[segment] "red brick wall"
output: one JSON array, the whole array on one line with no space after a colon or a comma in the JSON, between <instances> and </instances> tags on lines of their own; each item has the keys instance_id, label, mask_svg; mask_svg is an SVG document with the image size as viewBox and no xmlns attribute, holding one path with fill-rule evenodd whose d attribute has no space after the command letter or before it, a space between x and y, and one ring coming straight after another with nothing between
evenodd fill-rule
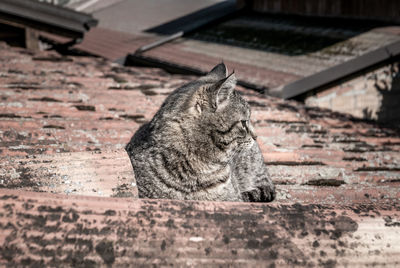
<instances>
[{"instance_id":1,"label":"red brick wall","mask_svg":"<svg viewBox=\"0 0 400 268\"><path fill-rule=\"evenodd\" d=\"M293 14L321 16L335 16L359 18L367 18L392 21L400 22L399 9L400 11L400 1L396 0L327 0L237 0L238 4L245 2L249 6L254 10L260 12Z\"/></svg>"}]
</instances>

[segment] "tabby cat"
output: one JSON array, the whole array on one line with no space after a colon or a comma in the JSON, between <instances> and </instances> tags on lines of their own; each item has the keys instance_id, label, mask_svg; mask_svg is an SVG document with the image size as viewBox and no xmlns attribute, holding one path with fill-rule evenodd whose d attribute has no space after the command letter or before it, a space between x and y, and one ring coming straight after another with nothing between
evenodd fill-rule
<instances>
[{"instance_id":1,"label":"tabby cat","mask_svg":"<svg viewBox=\"0 0 400 268\"><path fill-rule=\"evenodd\" d=\"M222 63L213 68L208 74L192 82L177 89L169 95L151 121L140 128L133 136L126 148L131 160L137 181L140 198L161 198L187 200L201 200L267 202L272 201L275 196L275 188L267 172L259 146L255 141L256 137L250 119L250 107L240 94L234 90L236 83L235 73L228 75L226 65Z\"/></svg>"}]
</instances>

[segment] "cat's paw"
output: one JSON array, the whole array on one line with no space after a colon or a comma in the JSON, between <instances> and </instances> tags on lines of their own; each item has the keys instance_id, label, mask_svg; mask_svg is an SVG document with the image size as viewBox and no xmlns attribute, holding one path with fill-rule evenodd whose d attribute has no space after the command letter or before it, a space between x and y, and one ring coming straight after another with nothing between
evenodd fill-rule
<instances>
[{"instance_id":1,"label":"cat's paw","mask_svg":"<svg viewBox=\"0 0 400 268\"><path fill-rule=\"evenodd\" d=\"M250 191L243 192L241 193L243 201L248 202L270 202L274 200L276 196L275 187L266 185L264 186L260 186Z\"/></svg>"}]
</instances>

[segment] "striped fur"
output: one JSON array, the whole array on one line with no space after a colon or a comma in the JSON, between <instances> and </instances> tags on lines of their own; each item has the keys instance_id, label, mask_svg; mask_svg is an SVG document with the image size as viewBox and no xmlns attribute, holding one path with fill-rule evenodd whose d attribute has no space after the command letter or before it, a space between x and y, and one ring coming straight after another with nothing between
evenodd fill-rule
<instances>
[{"instance_id":1,"label":"striped fur","mask_svg":"<svg viewBox=\"0 0 400 268\"><path fill-rule=\"evenodd\" d=\"M272 201L275 196L274 186L269 177L258 145L255 141L255 135L250 120L250 108L246 101L234 90L236 79L234 73L228 76L226 67L223 63L218 65L208 74L174 91L165 101L151 121L140 128L134 135L126 148L131 160L137 180L140 198L162 198L188 200L241 201L264 202Z\"/></svg>"}]
</instances>

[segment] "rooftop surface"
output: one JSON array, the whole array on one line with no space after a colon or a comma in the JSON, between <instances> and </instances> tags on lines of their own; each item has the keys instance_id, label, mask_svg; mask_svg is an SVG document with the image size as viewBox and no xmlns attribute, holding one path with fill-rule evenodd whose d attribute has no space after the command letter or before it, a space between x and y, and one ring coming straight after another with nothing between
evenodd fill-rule
<instances>
[{"instance_id":1,"label":"rooftop surface","mask_svg":"<svg viewBox=\"0 0 400 268\"><path fill-rule=\"evenodd\" d=\"M113 198L57 195L1 189L0 194L2 204L0 222L1 229L0 238L2 242L0 263L12 266L82 266L86 267L101 266L215 266L221 267L308 266L327 267L344 266L359 267L372 266L379 267L388 266L395 267L399 265L399 206L356 204L347 207L315 204L311 205L299 204L255 204L219 202L182 202L170 200L124 200Z\"/></svg>"},{"instance_id":2,"label":"rooftop surface","mask_svg":"<svg viewBox=\"0 0 400 268\"><path fill-rule=\"evenodd\" d=\"M122 150L133 134L142 123L150 120L168 94L181 85L196 78L169 74L159 69L123 67L100 58L62 56L52 52L40 52L36 54L2 44L1 49L1 141L1 156L8 158L37 154L50 154L70 152L103 151ZM258 140L273 180L278 186L278 201L293 200L304 201L335 202L348 199L362 202L375 199L394 200L400 197L396 187L400 182L400 130L379 125L372 122L355 119L349 116L317 108L308 107L296 102L267 97L250 90L239 88L252 107L252 119L258 135ZM346 195L347 191L357 190L358 195ZM2 183L6 186L12 181L6 180ZM323 190L323 196L319 196L319 190Z\"/></svg>"},{"instance_id":3,"label":"rooftop surface","mask_svg":"<svg viewBox=\"0 0 400 268\"><path fill-rule=\"evenodd\" d=\"M137 55L145 59L154 65L166 63L176 67L194 69L200 72L206 72L218 62L223 61L237 72L238 79L272 94L279 95L281 88L295 81L366 54L377 49L400 40L399 27L388 23L374 21L324 18L307 18L288 15L262 15L255 13L241 11L223 20L198 29L191 33L186 34L181 38ZM152 43L164 37L166 33L178 32L186 27L187 20L177 18L172 24L167 21L158 27L153 27L152 34L136 31L132 32L124 29L117 31L110 25L103 25L90 31L82 43L73 47L77 49L112 60L117 60L129 54L133 54L139 47ZM121 3L103 10L111 16L110 8L123 11ZM129 18L120 22L127 26L133 18ZM128 64L135 64L139 63L132 60ZM174 25L173 29L168 25Z\"/></svg>"},{"instance_id":4,"label":"rooftop surface","mask_svg":"<svg viewBox=\"0 0 400 268\"><path fill-rule=\"evenodd\" d=\"M178 87L194 78L169 74L159 69L126 67L122 67L99 58L62 56L52 52L42 52L35 54L2 44L1 52L1 140L1 155L6 158L36 154L50 154L66 152L121 150L142 123L150 120L168 94ZM375 199L383 195L386 199L399 198L397 189L392 186L399 186L400 179L399 166L400 134L398 129L386 128L371 122L354 119L345 115L321 109L307 107L301 104L264 96L252 91L239 88L252 107L252 117L258 136L258 140L275 184L281 185L277 200L313 200L313 194L318 195L318 188L332 193L323 197L326 202L331 198L336 202L343 198L345 191L359 189L361 185L368 195L352 196L354 202ZM11 181L5 180L4 187Z\"/></svg>"},{"instance_id":5,"label":"rooftop surface","mask_svg":"<svg viewBox=\"0 0 400 268\"><path fill-rule=\"evenodd\" d=\"M114 0L116 3L103 8L98 8L94 5L84 10L85 12L89 12L100 21L100 27L119 31L136 35L141 33L146 30L195 12L201 9L206 8L224 1L218 0L200 0L196 1L176 0L165 0L161 2L157 0L149 0L145 1L135 0ZM110 2L108 1L98 1L98 5L104 2ZM115 18L115 14L118 14L118 19Z\"/></svg>"},{"instance_id":6,"label":"rooftop surface","mask_svg":"<svg viewBox=\"0 0 400 268\"><path fill-rule=\"evenodd\" d=\"M256 13L243 13L220 24L212 25L188 35L183 38L143 53L147 57L176 64L185 67L191 67L206 72L211 62L224 61L237 71L239 79L263 87L267 90L276 90L292 82L342 63L399 40L400 37L394 29L383 23L363 21L348 21L341 19L317 18L310 18L282 15L260 15Z\"/></svg>"},{"instance_id":7,"label":"rooftop surface","mask_svg":"<svg viewBox=\"0 0 400 268\"><path fill-rule=\"evenodd\" d=\"M129 160L123 148L140 125L150 120L169 93L196 77L169 74L159 69L123 67L102 58L63 56L53 52L32 52L1 43L0 48L0 176L1 215L1 263L16 264L52 264L81 263L125 264L134 259L147 263L160 264L163 258L167 264L214 264L242 263L250 265L282 262L288 265L295 263L321 265L362 263L399 264L400 180L400 130L327 110L307 107L297 102L270 97L238 87L252 108L252 119L263 155L272 179L277 187L277 199L271 204L246 204L210 202L186 202L162 200L138 200L135 180ZM66 247L56 252L53 248L62 244ZM244 230L235 235L231 230Z\"/></svg>"}]
</instances>

